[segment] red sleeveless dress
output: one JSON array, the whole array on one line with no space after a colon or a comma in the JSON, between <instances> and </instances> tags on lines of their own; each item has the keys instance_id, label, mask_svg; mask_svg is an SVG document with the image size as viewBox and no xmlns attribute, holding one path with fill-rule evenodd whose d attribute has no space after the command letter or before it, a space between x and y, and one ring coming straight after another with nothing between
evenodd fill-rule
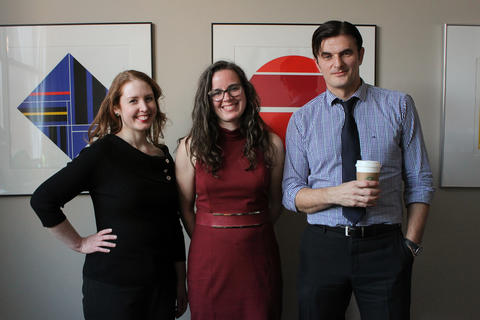
<instances>
[{"instance_id":1,"label":"red sleeveless dress","mask_svg":"<svg viewBox=\"0 0 480 320\"><path fill-rule=\"evenodd\" d=\"M202 165L197 162L195 180L197 197L196 202L196 224L190 245L188 263L188 292L192 320L279 320L281 316L282 284L278 248L272 224L268 219L268 201L269 171L266 167L262 153L257 153L257 165L255 169L246 171L249 166L248 160L243 157L243 147L246 140L240 134L238 130L234 131L222 130L219 143L224 152L223 167L217 172L216 177L206 171Z\"/></svg>"}]
</instances>

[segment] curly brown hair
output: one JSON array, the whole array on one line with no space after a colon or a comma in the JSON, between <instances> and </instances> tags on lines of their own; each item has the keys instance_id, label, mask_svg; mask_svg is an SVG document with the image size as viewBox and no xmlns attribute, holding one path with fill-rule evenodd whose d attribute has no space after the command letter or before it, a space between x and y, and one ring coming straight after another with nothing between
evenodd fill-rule
<instances>
[{"instance_id":1,"label":"curly brown hair","mask_svg":"<svg viewBox=\"0 0 480 320\"><path fill-rule=\"evenodd\" d=\"M114 79L109 89L107 94L102 102L98 112L90 126L88 132L89 144L97 139L101 138L110 133L115 134L119 132L122 128L122 122L120 118L115 115L115 107L119 106L120 97L123 93L123 86L128 82L135 80L143 81L149 85L153 92L157 108L157 113L151 127L145 131L147 140L158 147L161 145L160 140L163 136L163 129L167 119L165 113L161 112L158 101L162 95L162 91L158 84L150 77L146 74L142 72L134 70L127 70L118 74Z\"/></svg>"},{"instance_id":2,"label":"curly brown hair","mask_svg":"<svg viewBox=\"0 0 480 320\"><path fill-rule=\"evenodd\" d=\"M256 150L263 152L267 166L271 165L273 161L273 152L268 127L261 118L259 114L260 110L260 101L254 87L248 80L244 72L239 66L234 63L225 61L217 61L208 67L200 76L198 87L195 97L194 107L192 113L192 127L186 139L190 144L190 156L191 160L200 161L211 174L215 176L217 171L222 167L223 151L218 143L220 132L217 116L213 108L212 101L208 94L212 87L212 81L213 75L217 72L225 69L234 71L239 78L246 97L246 108L240 119L240 125L239 129L242 136L246 137L246 142L243 149L243 154L248 160L250 165L246 170L251 170L255 168L257 160L256 157Z\"/></svg>"}]
</instances>

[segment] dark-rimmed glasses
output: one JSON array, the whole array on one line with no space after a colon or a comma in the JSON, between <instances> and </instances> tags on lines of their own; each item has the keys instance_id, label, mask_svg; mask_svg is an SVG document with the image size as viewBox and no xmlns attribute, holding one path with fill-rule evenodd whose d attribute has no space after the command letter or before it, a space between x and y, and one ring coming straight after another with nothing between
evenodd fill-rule
<instances>
[{"instance_id":1,"label":"dark-rimmed glasses","mask_svg":"<svg viewBox=\"0 0 480 320\"><path fill-rule=\"evenodd\" d=\"M223 100L224 98L225 93L228 93L230 97L235 98L239 96L242 92L242 86L239 84L231 84L226 90L216 89L209 92L208 91L208 96L214 101L218 102Z\"/></svg>"}]
</instances>

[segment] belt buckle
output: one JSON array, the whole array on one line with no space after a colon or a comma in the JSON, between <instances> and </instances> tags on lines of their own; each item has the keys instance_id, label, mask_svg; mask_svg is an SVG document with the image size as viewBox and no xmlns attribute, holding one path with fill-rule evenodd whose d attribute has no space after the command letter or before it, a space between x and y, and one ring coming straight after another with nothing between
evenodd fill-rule
<instances>
[{"instance_id":1,"label":"belt buckle","mask_svg":"<svg viewBox=\"0 0 480 320\"><path fill-rule=\"evenodd\" d=\"M351 237L350 231L355 231L359 229L360 228L361 232L361 236L363 239L364 235L364 227L357 227L348 226L344 226L345 234L346 237Z\"/></svg>"}]
</instances>

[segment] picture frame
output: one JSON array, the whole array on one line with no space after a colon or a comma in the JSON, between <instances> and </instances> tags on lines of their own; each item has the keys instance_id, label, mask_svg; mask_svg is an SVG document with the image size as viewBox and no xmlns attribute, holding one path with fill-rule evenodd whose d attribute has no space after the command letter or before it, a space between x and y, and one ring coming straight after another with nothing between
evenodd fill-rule
<instances>
[{"instance_id":1,"label":"picture frame","mask_svg":"<svg viewBox=\"0 0 480 320\"><path fill-rule=\"evenodd\" d=\"M45 180L73 159L87 143L87 130L114 77L120 72L129 69L142 71L151 76L153 72L152 55L152 22L133 22L128 23L49 24L41 25L4 25L0 26L0 133L0 195L29 195Z\"/></svg>"},{"instance_id":2,"label":"picture frame","mask_svg":"<svg viewBox=\"0 0 480 320\"><path fill-rule=\"evenodd\" d=\"M440 187L480 187L480 25L468 25L444 24L443 65L443 125Z\"/></svg>"},{"instance_id":3,"label":"picture frame","mask_svg":"<svg viewBox=\"0 0 480 320\"><path fill-rule=\"evenodd\" d=\"M212 23L211 27L212 37L212 61L225 60L235 62L245 71L247 77L256 89L261 101L261 110L260 115L269 127L284 140L287 125L292 113L313 98L325 90L326 86L324 81L315 64L311 47L311 39L314 31L318 28L318 24L220 23ZM360 75L365 82L375 86L376 64L376 25L356 25L362 35L365 52L363 61L360 67Z\"/></svg>"}]
</instances>

